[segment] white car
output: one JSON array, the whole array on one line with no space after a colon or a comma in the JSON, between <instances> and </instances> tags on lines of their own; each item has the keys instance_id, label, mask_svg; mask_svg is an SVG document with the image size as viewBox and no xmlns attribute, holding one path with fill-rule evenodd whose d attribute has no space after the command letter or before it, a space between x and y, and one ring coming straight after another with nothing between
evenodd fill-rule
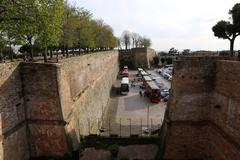
<instances>
[{"instance_id":1,"label":"white car","mask_svg":"<svg viewBox=\"0 0 240 160\"><path fill-rule=\"evenodd\" d=\"M169 76L168 79L170 81L172 81L172 76Z\"/></svg>"},{"instance_id":2,"label":"white car","mask_svg":"<svg viewBox=\"0 0 240 160\"><path fill-rule=\"evenodd\" d=\"M164 72L163 75L164 78L167 79L172 76L167 72Z\"/></svg>"}]
</instances>

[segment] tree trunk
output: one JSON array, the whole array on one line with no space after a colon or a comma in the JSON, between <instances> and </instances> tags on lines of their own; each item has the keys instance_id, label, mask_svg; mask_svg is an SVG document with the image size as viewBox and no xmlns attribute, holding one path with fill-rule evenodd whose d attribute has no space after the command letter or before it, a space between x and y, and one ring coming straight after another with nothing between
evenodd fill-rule
<instances>
[{"instance_id":1,"label":"tree trunk","mask_svg":"<svg viewBox=\"0 0 240 160\"><path fill-rule=\"evenodd\" d=\"M44 61L46 64L47 60L47 51L48 51L47 47L45 47L44 52Z\"/></svg>"},{"instance_id":2,"label":"tree trunk","mask_svg":"<svg viewBox=\"0 0 240 160\"><path fill-rule=\"evenodd\" d=\"M59 54L57 50L56 55L56 61L58 64L59 58Z\"/></svg>"},{"instance_id":3,"label":"tree trunk","mask_svg":"<svg viewBox=\"0 0 240 160\"><path fill-rule=\"evenodd\" d=\"M68 46L67 44L66 47L66 57L69 57Z\"/></svg>"},{"instance_id":4,"label":"tree trunk","mask_svg":"<svg viewBox=\"0 0 240 160\"><path fill-rule=\"evenodd\" d=\"M10 60L13 61L13 55L12 51L11 46L12 45L10 41L9 46L9 52Z\"/></svg>"},{"instance_id":5,"label":"tree trunk","mask_svg":"<svg viewBox=\"0 0 240 160\"><path fill-rule=\"evenodd\" d=\"M79 46L79 56L81 53L81 48Z\"/></svg>"},{"instance_id":6,"label":"tree trunk","mask_svg":"<svg viewBox=\"0 0 240 160\"><path fill-rule=\"evenodd\" d=\"M32 61L34 59L33 50L32 37L28 37L28 39L27 37L30 48L30 57Z\"/></svg>"},{"instance_id":7,"label":"tree trunk","mask_svg":"<svg viewBox=\"0 0 240 160\"><path fill-rule=\"evenodd\" d=\"M30 45L30 55L32 61L34 59L33 46L31 42Z\"/></svg>"},{"instance_id":8,"label":"tree trunk","mask_svg":"<svg viewBox=\"0 0 240 160\"><path fill-rule=\"evenodd\" d=\"M0 49L0 62L3 62L3 58L2 47Z\"/></svg>"},{"instance_id":9,"label":"tree trunk","mask_svg":"<svg viewBox=\"0 0 240 160\"><path fill-rule=\"evenodd\" d=\"M52 47L50 47L50 58L52 59L53 58L53 54Z\"/></svg>"},{"instance_id":10,"label":"tree trunk","mask_svg":"<svg viewBox=\"0 0 240 160\"><path fill-rule=\"evenodd\" d=\"M63 57L65 57L65 45L63 45L62 52Z\"/></svg>"},{"instance_id":11,"label":"tree trunk","mask_svg":"<svg viewBox=\"0 0 240 160\"><path fill-rule=\"evenodd\" d=\"M74 48L72 48L72 55L74 56L75 55L74 52Z\"/></svg>"},{"instance_id":12,"label":"tree trunk","mask_svg":"<svg viewBox=\"0 0 240 160\"><path fill-rule=\"evenodd\" d=\"M233 57L234 55L234 39L230 40L230 56Z\"/></svg>"}]
</instances>

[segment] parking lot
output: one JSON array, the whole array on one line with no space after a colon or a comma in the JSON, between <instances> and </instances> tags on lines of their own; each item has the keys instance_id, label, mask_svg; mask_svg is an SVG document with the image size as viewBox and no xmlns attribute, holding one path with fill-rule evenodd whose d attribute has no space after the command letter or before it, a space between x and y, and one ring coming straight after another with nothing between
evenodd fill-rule
<instances>
[{"instance_id":1,"label":"parking lot","mask_svg":"<svg viewBox=\"0 0 240 160\"><path fill-rule=\"evenodd\" d=\"M110 100L109 102L108 109L105 114L104 118L103 127L105 129L103 134L115 134L123 136L128 136L132 134L136 135L143 135L150 131L156 130L161 126L164 116L166 108L166 102L161 101L160 103L154 103L150 102L149 98L144 96L140 96L139 91L143 91L139 86L142 85L142 81L137 81L141 77L136 77L137 71L129 71L130 90L127 95L122 95L118 94L117 90L120 86L121 80L117 80L114 85ZM150 70L146 71L150 74L150 77L154 79L157 84L161 84L165 88L170 88L170 82L164 79L159 73L154 70Z\"/></svg>"}]
</instances>

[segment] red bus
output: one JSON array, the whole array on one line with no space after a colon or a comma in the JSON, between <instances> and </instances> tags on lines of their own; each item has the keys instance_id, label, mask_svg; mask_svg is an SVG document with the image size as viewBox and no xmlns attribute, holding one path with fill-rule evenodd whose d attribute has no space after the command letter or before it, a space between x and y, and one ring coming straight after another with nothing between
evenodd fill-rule
<instances>
[{"instance_id":1,"label":"red bus","mask_svg":"<svg viewBox=\"0 0 240 160\"><path fill-rule=\"evenodd\" d=\"M144 94L148 97L149 97L150 101L154 103L159 103L161 100L161 96L159 87L152 81L148 82L147 81Z\"/></svg>"},{"instance_id":2,"label":"red bus","mask_svg":"<svg viewBox=\"0 0 240 160\"><path fill-rule=\"evenodd\" d=\"M124 69L121 73L122 77L128 77L129 74L128 69Z\"/></svg>"},{"instance_id":3,"label":"red bus","mask_svg":"<svg viewBox=\"0 0 240 160\"><path fill-rule=\"evenodd\" d=\"M143 87L145 88L147 84L147 82L154 81L150 78L152 77L147 76L143 76L142 80L143 78Z\"/></svg>"}]
</instances>

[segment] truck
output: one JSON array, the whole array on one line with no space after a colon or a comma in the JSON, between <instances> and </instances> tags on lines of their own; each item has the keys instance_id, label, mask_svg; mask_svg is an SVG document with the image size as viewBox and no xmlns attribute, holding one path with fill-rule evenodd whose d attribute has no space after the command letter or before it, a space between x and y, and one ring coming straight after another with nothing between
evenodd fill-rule
<instances>
[{"instance_id":1,"label":"truck","mask_svg":"<svg viewBox=\"0 0 240 160\"><path fill-rule=\"evenodd\" d=\"M120 93L123 95L127 95L129 91L129 78L127 77L123 77L121 82Z\"/></svg>"}]
</instances>

